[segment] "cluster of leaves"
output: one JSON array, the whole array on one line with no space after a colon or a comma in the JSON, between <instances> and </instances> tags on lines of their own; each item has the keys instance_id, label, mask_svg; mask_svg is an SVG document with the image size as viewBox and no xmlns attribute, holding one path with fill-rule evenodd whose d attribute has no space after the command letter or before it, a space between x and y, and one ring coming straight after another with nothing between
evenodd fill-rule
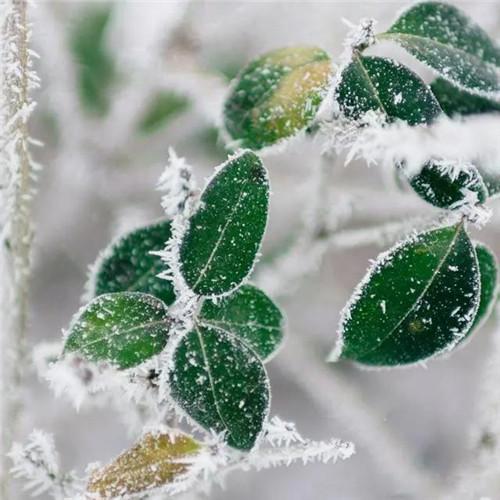
<instances>
[{"instance_id":1,"label":"cluster of leaves","mask_svg":"<svg viewBox=\"0 0 500 500\"><path fill-rule=\"evenodd\" d=\"M201 195L198 209L191 215L178 241L173 241L172 221L166 220L135 230L110 245L98 260L91 286L94 298L78 312L72 321L65 340L64 354L75 353L92 362L107 362L118 370L130 369L171 348L171 356L161 364L161 369L166 370L171 397L178 407L201 427L222 435L229 446L242 450L252 450L261 432L269 411L270 393L268 377L264 365L280 345L283 334L283 317L279 309L264 292L249 284L244 284L255 263L267 222L269 187L267 173L259 157L250 151L242 151L219 168ZM167 264L151 252L163 250L169 241L178 254L178 269L184 292L197 304L187 332L177 336L179 319L169 314L179 297L172 282L158 277L160 273L168 273ZM106 473L104 478L91 484L109 483L112 477ZM144 454L154 453L146 438ZM165 481L173 474L165 472Z\"/></svg>"},{"instance_id":2,"label":"cluster of leaves","mask_svg":"<svg viewBox=\"0 0 500 500\"><path fill-rule=\"evenodd\" d=\"M336 114L362 128L364 115L375 112L387 124L400 120L410 126L425 127L441 116L499 111L500 50L481 29L454 7L436 2L423 2L410 8L384 33L359 39L352 45L350 57L334 77L330 55L317 47L294 47L272 51L252 61L235 78L224 106L224 127L231 146L249 148L232 157L216 171L200 197L198 206L178 232L175 221L164 220L131 232L109 246L97 261L91 292L93 299L74 316L65 339L64 354L75 353L91 362L106 362L118 370L129 370L158 356L160 370L176 408L198 426L221 436L228 446L247 452L256 445L269 413L270 391L265 365L280 345L283 334L283 316L272 300L256 287L246 283L256 261L267 222L269 191L267 172L255 151L279 144L303 131L313 131L318 112L328 96L334 96ZM477 165L467 164L457 171L449 167L450 158L430 159L417 174L407 175L409 184L420 197L436 206L459 214L454 223L416 234L381 255L358 286L342 313L337 344L332 356L374 366L392 366L419 362L460 345L486 318L496 297L497 269L494 255L486 246L470 241L463 207L481 205L500 190L500 181ZM90 480L88 491L109 497L149 490L173 481L186 471L190 455L198 455L204 446L189 435L150 434L106 468L97 471ZM440 75L430 86L408 68L389 58L363 55L365 48L379 40L393 40ZM161 101L161 115L173 113L184 105L166 98ZM153 112L141 125L144 130L154 127L160 117ZM168 246L171 260L163 261L155 253ZM393 166L406 175L404 163ZM132 475L123 476L124 469L133 471Z\"/></svg>"},{"instance_id":3,"label":"cluster of leaves","mask_svg":"<svg viewBox=\"0 0 500 500\"><path fill-rule=\"evenodd\" d=\"M402 122L410 126L427 126L445 114L449 116L496 112L500 109L500 48L476 25L455 7L440 2L423 2L406 9L385 33L374 35L368 29L353 38L348 59L332 78L329 57L321 49L301 47L275 51L257 59L241 72L226 103L224 118L227 133L239 144L260 149L283 141L314 125L316 113L331 88L335 103L333 121L339 117L362 128L368 113L374 114L385 124ZM489 311L495 297L497 275L495 257L485 246L470 242L463 216L498 193L500 177L488 172L478 164L461 164L454 158L432 158L417 172L407 172L405 163L395 165L396 170L404 175L417 195L430 204L459 214L459 222L416 235L380 256L357 288L343 312L332 360L341 357L369 365L390 366L419 362L453 348L475 330ZM405 65L388 58L362 54L370 45L383 40L395 42L440 75L430 86Z\"/></svg>"}]
</instances>

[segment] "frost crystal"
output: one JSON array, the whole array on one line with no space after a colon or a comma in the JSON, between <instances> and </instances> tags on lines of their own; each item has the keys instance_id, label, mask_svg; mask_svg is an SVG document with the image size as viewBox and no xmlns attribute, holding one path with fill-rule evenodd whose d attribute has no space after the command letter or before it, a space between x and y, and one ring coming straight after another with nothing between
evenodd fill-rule
<instances>
[{"instance_id":1,"label":"frost crystal","mask_svg":"<svg viewBox=\"0 0 500 500\"><path fill-rule=\"evenodd\" d=\"M178 157L173 148L169 147L169 159L164 171L160 177L156 189L164 193L161 204L168 218L173 218L180 214L186 215L192 208L196 187L191 166L186 163L185 158Z\"/></svg>"},{"instance_id":2,"label":"frost crystal","mask_svg":"<svg viewBox=\"0 0 500 500\"><path fill-rule=\"evenodd\" d=\"M72 472L63 474L60 470L59 459L52 436L38 430L34 430L29 437L28 442L25 446L15 442L9 455L14 464L11 470L14 477L26 479L25 489L30 490L34 496L49 492L54 499L61 500L73 498L79 487L76 475Z\"/></svg>"}]
</instances>

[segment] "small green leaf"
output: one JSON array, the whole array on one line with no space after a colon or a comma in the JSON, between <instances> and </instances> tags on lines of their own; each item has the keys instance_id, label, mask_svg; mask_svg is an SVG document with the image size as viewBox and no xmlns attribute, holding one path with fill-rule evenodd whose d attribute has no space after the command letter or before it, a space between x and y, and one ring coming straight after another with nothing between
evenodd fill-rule
<instances>
[{"instance_id":1,"label":"small green leaf","mask_svg":"<svg viewBox=\"0 0 500 500\"><path fill-rule=\"evenodd\" d=\"M205 296L216 296L228 293L234 289L249 275L255 262L267 222L269 194L269 185L266 171L260 159L250 151L246 151L229 159L217 172L205 189L201 197L200 207L190 220L188 229L183 237L180 248L181 272L187 284L195 294Z\"/></svg>"},{"instance_id":2,"label":"small green leaf","mask_svg":"<svg viewBox=\"0 0 500 500\"><path fill-rule=\"evenodd\" d=\"M439 77L432 82L431 89L443 110L448 116L478 114L496 112L500 112L500 103L482 96L472 94L458 88L446 80Z\"/></svg>"},{"instance_id":3,"label":"small green leaf","mask_svg":"<svg viewBox=\"0 0 500 500\"><path fill-rule=\"evenodd\" d=\"M83 12L76 21L70 34L70 45L72 53L77 63L77 78L80 100L88 112L101 116L107 112L109 107L109 94L110 88L115 79L116 75L113 61L105 44L105 34L111 18L112 9L110 5L94 5L85 8Z\"/></svg>"},{"instance_id":4,"label":"small green leaf","mask_svg":"<svg viewBox=\"0 0 500 500\"><path fill-rule=\"evenodd\" d=\"M478 94L492 94L500 92L500 49L481 28L454 6L438 2L422 2L412 6L402 14L386 33L379 35L379 38L393 40L422 62L438 72L441 76L459 86Z\"/></svg>"},{"instance_id":5,"label":"small green leaf","mask_svg":"<svg viewBox=\"0 0 500 500\"><path fill-rule=\"evenodd\" d=\"M174 365L170 375L170 387L173 398L187 414L202 426L218 433L225 433L227 442L230 446L244 450L250 450L254 445L261 431L269 410L270 395L268 378L263 365L256 353L237 337L225 333L217 329L198 325L181 340L174 356Z\"/></svg>"},{"instance_id":6,"label":"small green leaf","mask_svg":"<svg viewBox=\"0 0 500 500\"><path fill-rule=\"evenodd\" d=\"M141 292L152 295L162 300L165 304L169 305L173 303L175 299L174 287L170 281L158 278L158 274L166 270L166 265L159 256L150 254L154 251L159 251L165 248L165 244L171 238L171 221L165 220L130 232L113 243L105 250L97 262L94 281L94 296L115 292L134 291Z\"/></svg>"},{"instance_id":7,"label":"small green leaf","mask_svg":"<svg viewBox=\"0 0 500 500\"><path fill-rule=\"evenodd\" d=\"M411 125L429 123L440 114L441 110L437 101L428 87L418 76L405 66L393 60L379 57L354 55L352 62L343 70L340 82L335 91L335 96L342 113L350 119L357 120L370 110L380 112L386 117L388 122L400 119Z\"/></svg>"},{"instance_id":8,"label":"small green leaf","mask_svg":"<svg viewBox=\"0 0 500 500\"><path fill-rule=\"evenodd\" d=\"M418 195L426 201L431 204L441 208L450 209L457 208L466 203L472 203L473 198L477 201L474 204L481 204L486 201L488 194L487 188L481 176L476 168L471 164L467 170L461 170L459 174L453 177L445 165L441 166L439 162L432 161L425 164L421 171L410 179L410 184Z\"/></svg>"},{"instance_id":9,"label":"small green leaf","mask_svg":"<svg viewBox=\"0 0 500 500\"><path fill-rule=\"evenodd\" d=\"M226 298L216 301L205 301L200 312L199 321L205 326L210 326L223 332L237 336L246 343L264 360L269 359L279 346L283 337L283 326L284 318L277 306L259 289L251 285L244 285L235 292Z\"/></svg>"},{"instance_id":10,"label":"small green leaf","mask_svg":"<svg viewBox=\"0 0 500 500\"><path fill-rule=\"evenodd\" d=\"M168 123L171 119L185 111L189 106L189 98L171 91L164 91L156 94L148 105L143 116L140 119L138 127L141 133L148 134L156 131Z\"/></svg>"},{"instance_id":11,"label":"small green leaf","mask_svg":"<svg viewBox=\"0 0 500 500\"><path fill-rule=\"evenodd\" d=\"M467 335L478 329L486 320L489 316L496 302L498 277L497 262L494 254L485 244L475 242L475 247L479 266L481 287L479 306L473 323Z\"/></svg>"},{"instance_id":12,"label":"small green leaf","mask_svg":"<svg viewBox=\"0 0 500 500\"><path fill-rule=\"evenodd\" d=\"M167 434L158 434L148 433L134 446L120 455L110 464L93 472L90 478L87 491L92 494L98 494L100 498L120 498L138 493L144 493L161 486L169 484L181 479L190 469L190 460L195 461L203 446L185 434L171 432Z\"/></svg>"},{"instance_id":13,"label":"small green leaf","mask_svg":"<svg viewBox=\"0 0 500 500\"><path fill-rule=\"evenodd\" d=\"M139 364L162 351L168 340L170 323L167 306L157 298L146 294L135 292L123 292L103 295L96 298L78 312L71 323L65 343L64 352L77 352L89 361L106 361L122 369L129 368Z\"/></svg>"},{"instance_id":14,"label":"small green leaf","mask_svg":"<svg viewBox=\"0 0 500 500\"><path fill-rule=\"evenodd\" d=\"M419 362L442 352L451 350L470 328L479 304L480 284L479 270L474 248L462 224L421 233L408 241L400 243L379 257L360 284L343 311L339 332L339 341L333 355L370 365L391 366Z\"/></svg>"},{"instance_id":15,"label":"small green leaf","mask_svg":"<svg viewBox=\"0 0 500 500\"><path fill-rule=\"evenodd\" d=\"M257 150L274 144L283 139L293 136L311 124L325 95L332 71L330 58L327 53L317 47L290 47L269 52L254 60L241 71L233 85L231 93L226 101L224 109L224 122L226 130L232 139L238 142L239 146Z\"/></svg>"}]
</instances>

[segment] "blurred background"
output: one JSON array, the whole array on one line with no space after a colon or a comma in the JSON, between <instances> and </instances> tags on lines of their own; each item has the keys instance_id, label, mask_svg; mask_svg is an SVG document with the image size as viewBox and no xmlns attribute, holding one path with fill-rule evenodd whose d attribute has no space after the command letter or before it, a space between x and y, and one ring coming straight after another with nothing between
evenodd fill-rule
<instances>
[{"instance_id":1,"label":"blurred background","mask_svg":"<svg viewBox=\"0 0 500 500\"><path fill-rule=\"evenodd\" d=\"M43 84L36 94L38 105L31 122L31 134L45 144L35 150L35 159L42 164L35 206L36 229L30 343L57 340L79 306L89 265L114 236L163 216L155 185L167 161L169 145L192 165L200 186L227 154L218 132L221 107L229 82L243 65L258 54L274 48L291 45L317 45L330 52L334 62L338 62L347 28L343 18L356 24L362 16L378 19L377 30L387 28L405 2L196 1L64 2L40 1L31 9L34 49L41 57L35 63ZM322 142L301 137L285 151L265 157L273 189L270 220L257 279L282 306L288 317L288 341L281 352L268 366L273 392L272 413L295 422L303 435L318 439L336 437L355 442L357 455L339 464L300 466L230 475L225 489L216 486L209 497L218 500L319 499L345 500L430 499L436 485L454 484L460 464L472 453L469 440L481 374L490 346L494 320L487 323L467 346L447 359L429 362L428 366L390 371L364 371L344 361L332 367L323 362L334 343L339 312L372 259L392 243L386 238L354 242L347 237L323 250L313 266L305 263L304 272L273 289L269 265L289 250L317 193L314 181ZM64 468L83 471L88 462L108 461L135 440L124 427L122 416L110 407L75 410L66 399L56 399L46 384L29 372L28 419L24 426L27 434L34 426L54 433ZM344 232L437 213L412 193L400 188L385 168L353 162L344 168L343 159L330 159L329 192L332 216ZM478 1L457 3L495 38L500 40L500 3ZM491 223L479 234L496 251L500 240L500 228L496 212ZM425 69L389 45L372 50L403 59L428 80L431 76ZM490 205L497 212L498 202Z\"/></svg>"}]
</instances>

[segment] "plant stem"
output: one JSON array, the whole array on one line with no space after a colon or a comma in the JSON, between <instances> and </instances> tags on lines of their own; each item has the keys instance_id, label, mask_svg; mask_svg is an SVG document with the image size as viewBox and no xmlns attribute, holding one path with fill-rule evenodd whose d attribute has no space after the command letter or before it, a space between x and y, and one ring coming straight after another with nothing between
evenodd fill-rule
<instances>
[{"instance_id":1,"label":"plant stem","mask_svg":"<svg viewBox=\"0 0 500 500\"><path fill-rule=\"evenodd\" d=\"M9 498L9 475L10 461L5 455L10 449L18 427L22 408L21 385L23 374L25 343L28 315L28 298L31 263L31 251L33 230L31 216L31 199L33 192L34 165L29 150L28 119L33 107L29 92L37 80L31 70L31 57L29 49L30 30L27 20L27 0L9 0L2 4L1 89L2 104L1 108L2 144L0 161L2 217L1 235L2 317L0 379L3 404L0 410L0 497L5 500Z\"/></svg>"}]
</instances>

